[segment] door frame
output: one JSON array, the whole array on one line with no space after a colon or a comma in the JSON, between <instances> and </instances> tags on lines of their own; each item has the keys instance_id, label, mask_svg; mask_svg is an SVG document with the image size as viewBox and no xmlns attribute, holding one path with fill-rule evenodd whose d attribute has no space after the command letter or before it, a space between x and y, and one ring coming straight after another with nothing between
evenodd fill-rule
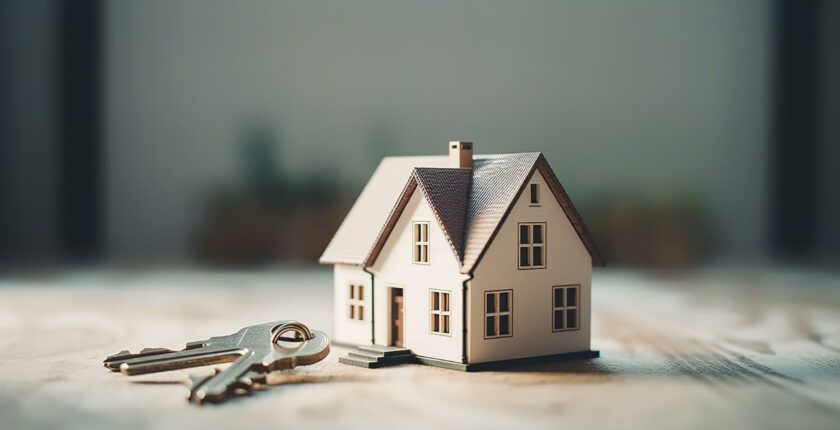
<instances>
[{"instance_id":1,"label":"door frame","mask_svg":"<svg viewBox=\"0 0 840 430\"><path fill-rule=\"evenodd\" d=\"M400 290L402 299L402 337L403 343L402 347L405 347L405 324L406 326L405 310L406 306L405 301L405 292L403 286L395 285L390 285L387 287L388 295L387 293L388 307L388 315L387 346L394 346L394 315L393 311L394 299L394 294L396 290Z\"/></svg>"}]
</instances>

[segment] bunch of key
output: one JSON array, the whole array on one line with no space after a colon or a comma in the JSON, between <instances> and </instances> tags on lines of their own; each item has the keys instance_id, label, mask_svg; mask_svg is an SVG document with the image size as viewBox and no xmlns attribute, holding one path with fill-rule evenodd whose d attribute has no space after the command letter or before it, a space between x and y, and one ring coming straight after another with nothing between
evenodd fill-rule
<instances>
[{"instance_id":1,"label":"bunch of key","mask_svg":"<svg viewBox=\"0 0 840 430\"><path fill-rule=\"evenodd\" d=\"M298 365L309 365L320 361L329 354L329 339L323 332L310 329L302 323L290 320L269 323L246 327L231 335L214 337L201 341L189 342L183 350L175 351L163 348L147 348L135 354L126 350L108 357L103 361L106 368L128 375L137 375L209 365L233 362L228 368L205 377L190 377L188 382L189 390L188 401L196 403L219 402L232 395L250 394L256 386L267 384L266 377L270 371L290 369ZM293 337L283 336L288 333L293 333Z\"/></svg>"}]
</instances>

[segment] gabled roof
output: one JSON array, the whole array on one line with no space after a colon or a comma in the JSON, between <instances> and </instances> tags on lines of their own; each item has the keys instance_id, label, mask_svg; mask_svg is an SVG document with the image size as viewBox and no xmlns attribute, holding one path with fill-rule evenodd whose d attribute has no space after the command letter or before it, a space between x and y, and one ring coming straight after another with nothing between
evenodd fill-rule
<instances>
[{"instance_id":1,"label":"gabled roof","mask_svg":"<svg viewBox=\"0 0 840 430\"><path fill-rule=\"evenodd\" d=\"M533 171L534 165L541 155L533 152L529 153L499 154L489 155L474 159L473 187L471 191L470 202L466 222L467 234L461 272L471 273L502 221L509 211L516 198Z\"/></svg>"},{"instance_id":2,"label":"gabled roof","mask_svg":"<svg viewBox=\"0 0 840 430\"><path fill-rule=\"evenodd\" d=\"M463 256L465 232L465 221L467 214L470 192L472 173L469 169L443 168L415 168L411 179L416 181L429 204L443 231L453 251L460 262Z\"/></svg>"},{"instance_id":3,"label":"gabled roof","mask_svg":"<svg viewBox=\"0 0 840 430\"><path fill-rule=\"evenodd\" d=\"M473 169L445 168L447 157L403 157L383 160L321 258L320 263L343 263L372 265L414 191L419 187L440 224L461 267L461 273L471 273L478 263L535 169L540 171L590 254L595 267L604 265L584 224L544 157L539 152L474 156ZM377 181L393 182L400 173L409 181L390 199L391 207L382 209L386 194L395 192L395 184L373 184ZM410 170L406 167L413 162L417 168ZM375 228L377 233L371 237L371 233ZM367 204L358 210L360 203ZM372 212L382 210L377 215Z\"/></svg>"},{"instance_id":4,"label":"gabled roof","mask_svg":"<svg viewBox=\"0 0 840 430\"><path fill-rule=\"evenodd\" d=\"M366 261L379 234L382 230L395 204L404 190L407 180L415 167L444 167L448 165L448 156L428 156L424 157L384 157L343 221L319 260L323 264L334 264L339 263L361 265Z\"/></svg>"}]
</instances>

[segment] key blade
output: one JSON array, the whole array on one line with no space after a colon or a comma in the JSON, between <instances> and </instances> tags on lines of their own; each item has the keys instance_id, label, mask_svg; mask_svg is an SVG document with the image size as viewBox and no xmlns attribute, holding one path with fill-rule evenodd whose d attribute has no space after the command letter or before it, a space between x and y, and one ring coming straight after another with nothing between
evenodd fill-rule
<instances>
[{"instance_id":1,"label":"key blade","mask_svg":"<svg viewBox=\"0 0 840 430\"><path fill-rule=\"evenodd\" d=\"M247 372L233 383L229 384L223 391L211 391L198 389L198 386L204 383L215 375L209 376L205 378L198 379L192 383L192 388L187 398L190 402L199 404L206 403L219 403L232 396L250 395L256 390L264 390L267 386L267 373L260 370L256 371L252 370Z\"/></svg>"},{"instance_id":2,"label":"key blade","mask_svg":"<svg viewBox=\"0 0 840 430\"><path fill-rule=\"evenodd\" d=\"M119 369L125 375L135 375L181 369L206 365L219 364L235 361L242 353L243 348L239 345L243 338L250 328L246 327L233 334L213 337L203 340L188 342L183 350L177 351L157 349L146 354L146 349L139 354L124 358L119 362L114 360L106 367Z\"/></svg>"},{"instance_id":3,"label":"key blade","mask_svg":"<svg viewBox=\"0 0 840 430\"><path fill-rule=\"evenodd\" d=\"M214 369L212 373L208 375L200 375L202 376L194 375L189 375L186 381L187 388L191 391L195 389L202 384L221 371L218 369Z\"/></svg>"},{"instance_id":4,"label":"key blade","mask_svg":"<svg viewBox=\"0 0 840 430\"><path fill-rule=\"evenodd\" d=\"M235 361L248 350L244 348L221 349L209 348L196 348L173 352L133 358L125 361L120 364L119 368L122 373L129 376L175 370L206 365L221 364Z\"/></svg>"},{"instance_id":5,"label":"key blade","mask_svg":"<svg viewBox=\"0 0 840 430\"><path fill-rule=\"evenodd\" d=\"M120 365L124 362L130 359L174 352L173 350L165 348L145 348L138 353L132 353L128 350L124 350L120 352L107 357L103 362L104 366L110 370L116 372L120 372Z\"/></svg>"},{"instance_id":6,"label":"key blade","mask_svg":"<svg viewBox=\"0 0 840 430\"><path fill-rule=\"evenodd\" d=\"M253 387L251 388L259 388L267 385L267 373L263 372L255 371L250 371L240 378L240 382Z\"/></svg>"},{"instance_id":7,"label":"key blade","mask_svg":"<svg viewBox=\"0 0 840 430\"><path fill-rule=\"evenodd\" d=\"M249 350L235 361L232 365L206 380L191 391L190 400L197 403L210 402L216 403L225 399L227 395L238 390L250 393L252 386L251 380L243 380L243 376L254 370L263 370L261 360L253 350Z\"/></svg>"}]
</instances>

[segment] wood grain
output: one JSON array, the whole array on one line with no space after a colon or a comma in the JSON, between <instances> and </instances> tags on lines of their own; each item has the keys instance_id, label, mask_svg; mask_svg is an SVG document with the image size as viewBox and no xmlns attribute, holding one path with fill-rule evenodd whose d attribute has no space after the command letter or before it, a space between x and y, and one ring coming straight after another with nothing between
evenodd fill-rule
<instances>
[{"instance_id":1,"label":"wood grain","mask_svg":"<svg viewBox=\"0 0 840 430\"><path fill-rule=\"evenodd\" d=\"M633 272L597 271L593 280L593 347L603 352L600 359L523 366L502 371L466 373L417 365L371 370L339 365L336 357L345 351L338 346L323 363L270 375L269 389L219 406L197 407L184 401L186 370L131 378L106 371L100 363L105 356L126 348L136 350L145 346L182 347L184 342L235 331L245 325L274 319L297 318L316 328L332 329L330 271L291 269L245 273L176 271L91 271L8 277L0 282L0 428L292 428L428 428L432 427L503 428L535 427L544 428L839 428L840 418L840 283L836 276L791 272L707 271L664 278Z\"/></svg>"}]
</instances>

